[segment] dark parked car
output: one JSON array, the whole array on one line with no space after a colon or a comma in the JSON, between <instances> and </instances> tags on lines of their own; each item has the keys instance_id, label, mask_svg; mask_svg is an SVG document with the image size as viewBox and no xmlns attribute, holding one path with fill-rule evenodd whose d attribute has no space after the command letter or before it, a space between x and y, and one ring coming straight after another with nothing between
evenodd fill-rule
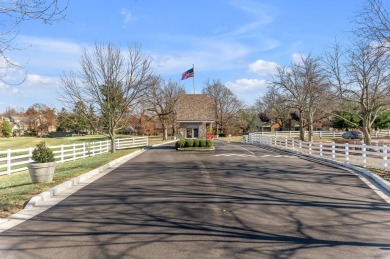
<instances>
[{"instance_id":1,"label":"dark parked car","mask_svg":"<svg viewBox=\"0 0 390 259\"><path fill-rule=\"evenodd\" d=\"M363 134L361 132L357 131L348 131L344 133L343 132L342 137L345 139L363 139Z\"/></svg>"}]
</instances>

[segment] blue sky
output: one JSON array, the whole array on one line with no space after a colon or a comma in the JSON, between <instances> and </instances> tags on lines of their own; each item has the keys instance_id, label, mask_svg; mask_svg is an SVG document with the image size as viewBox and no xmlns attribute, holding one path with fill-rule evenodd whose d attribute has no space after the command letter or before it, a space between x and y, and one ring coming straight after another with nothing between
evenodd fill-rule
<instances>
[{"instance_id":1,"label":"blue sky","mask_svg":"<svg viewBox=\"0 0 390 259\"><path fill-rule=\"evenodd\" d=\"M17 80L25 76L26 80L20 85L8 85L0 83L0 113L8 106L27 108L37 102L58 108L64 106L58 101L59 79L64 71L77 71L82 47L90 48L96 43L110 43L123 48L134 42L140 43L144 52L151 55L156 72L165 78L180 81L186 88L188 94L192 92L192 78L181 81L181 73L195 65L195 92L200 93L206 79L219 79L247 104L251 104L266 91L266 81L275 70L275 67L287 65L300 55L320 55L337 39L343 41L348 39L348 33L352 28L351 18L364 5L364 0L204 0L190 1L168 0L113 0L107 1L69 0L66 19L52 25L46 25L36 21L28 21L21 26L19 34L13 43L19 50L6 54L10 59L24 68L9 71L7 75L9 80Z\"/></svg>"}]
</instances>

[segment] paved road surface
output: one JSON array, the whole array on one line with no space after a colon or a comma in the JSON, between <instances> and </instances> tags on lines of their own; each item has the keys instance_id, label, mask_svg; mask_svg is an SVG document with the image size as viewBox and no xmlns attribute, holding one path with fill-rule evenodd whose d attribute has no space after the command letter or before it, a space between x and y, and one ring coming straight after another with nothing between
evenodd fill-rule
<instances>
[{"instance_id":1,"label":"paved road surface","mask_svg":"<svg viewBox=\"0 0 390 259\"><path fill-rule=\"evenodd\" d=\"M0 234L0 258L225 258L390 258L390 206L355 176L347 172L308 161L286 154L251 146L218 142L216 152L176 152L171 145L150 150L123 165L36 217Z\"/></svg>"}]
</instances>

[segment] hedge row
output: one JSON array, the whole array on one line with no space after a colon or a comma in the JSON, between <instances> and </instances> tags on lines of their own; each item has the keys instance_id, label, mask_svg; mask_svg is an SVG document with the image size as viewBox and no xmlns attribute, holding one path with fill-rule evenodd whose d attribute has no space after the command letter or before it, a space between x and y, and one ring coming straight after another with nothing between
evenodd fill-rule
<instances>
[{"instance_id":1,"label":"hedge row","mask_svg":"<svg viewBox=\"0 0 390 259\"><path fill-rule=\"evenodd\" d=\"M179 149L177 148L195 147L199 147L212 148L213 146L213 142L212 140L200 139L181 139L176 142L176 148Z\"/></svg>"}]
</instances>

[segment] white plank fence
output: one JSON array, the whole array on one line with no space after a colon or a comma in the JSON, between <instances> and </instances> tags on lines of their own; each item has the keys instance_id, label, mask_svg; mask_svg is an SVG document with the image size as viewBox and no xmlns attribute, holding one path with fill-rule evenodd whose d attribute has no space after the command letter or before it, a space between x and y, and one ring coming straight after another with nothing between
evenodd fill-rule
<instances>
[{"instance_id":1,"label":"white plank fence","mask_svg":"<svg viewBox=\"0 0 390 259\"><path fill-rule=\"evenodd\" d=\"M87 142L74 144L55 146L49 146L53 151L57 163L63 163L68 161L72 161L102 154L110 152L110 140L105 141ZM32 161L32 152L35 148L31 147L30 148L20 149L9 149L4 151L0 151L0 175L9 174L20 171L27 170L26 164ZM124 138L116 139L116 149L125 149L145 146L149 145L149 141L148 137L137 137L135 138Z\"/></svg>"},{"instance_id":2,"label":"white plank fence","mask_svg":"<svg viewBox=\"0 0 390 259\"><path fill-rule=\"evenodd\" d=\"M313 131L313 137L316 138L341 138L343 133L346 131ZM257 132L254 134L259 134L263 136L272 136L293 137L299 137L299 131L275 131L273 132ZM386 130L384 130L376 131L372 132L372 137L377 137L390 136L390 129ZM308 136L308 131L305 131L305 136Z\"/></svg>"},{"instance_id":3,"label":"white plank fence","mask_svg":"<svg viewBox=\"0 0 390 259\"><path fill-rule=\"evenodd\" d=\"M334 161L337 161L342 163L355 165L359 166L379 169L387 171L390 170L389 162L390 158L390 147L385 145L381 146L369 146L364 144L360 145L350 144L342 144L331 142L306 142L287 137L265 136L258 133L251 133L246 138L242 138L244 143L269 145L293 151L294 152L306 154L312 156L324 158Z\"/></svg>"}]
</instances>

